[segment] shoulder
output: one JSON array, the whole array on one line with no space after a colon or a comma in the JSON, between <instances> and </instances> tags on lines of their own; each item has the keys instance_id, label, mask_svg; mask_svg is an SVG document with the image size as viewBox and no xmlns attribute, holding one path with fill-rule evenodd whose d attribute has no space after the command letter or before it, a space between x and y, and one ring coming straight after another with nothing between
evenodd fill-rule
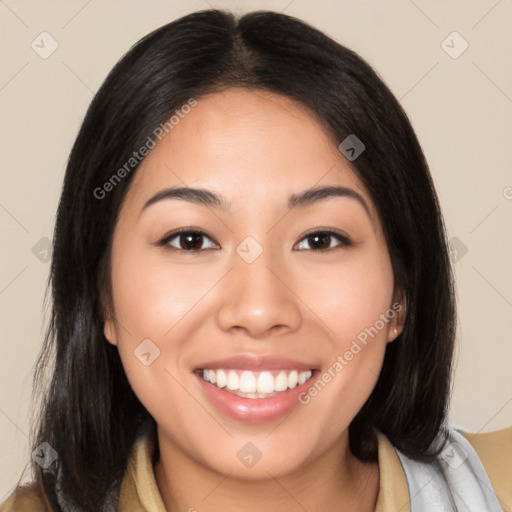
<instances>
[{"instance_id":1,"label":"shoulder","mask_svg":"<svg viewBox=\"0 0 512 512\"><path fill-rule=\"evenodd\" d=\"M512 426L501 430L488 433L476 434L459 430L460 433L468 440L480 459L488 475L492 485L501 505L505 512L512 512Z\"/></svg>"},{"instance_id":2,"label":"shoulder","mask_svg":"<svg viewBox=\"0 0 512 512\"><path fill-rule=\"evenodd\" d=\"M25 511L36 512L50 512L51 509L45 504L45 500L42 499L36 484L32 483L33 484L24 485L17 488L10 494L6 501L0 504L0 512L21 512Z\"/></svg>"}]
</instances>

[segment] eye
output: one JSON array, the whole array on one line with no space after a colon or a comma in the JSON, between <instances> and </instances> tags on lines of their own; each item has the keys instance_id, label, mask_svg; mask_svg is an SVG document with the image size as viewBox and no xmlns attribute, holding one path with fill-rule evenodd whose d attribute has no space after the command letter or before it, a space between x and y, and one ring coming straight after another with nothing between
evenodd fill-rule
<instances>
[{"instance_id":1,"label":"eye","mask_svg":"<svg viewBox=\"0 0 512 512\"><path fill-rule=\"evenodd\" d=\"M216 245L208 235L199 230L187 228L183 228L165 236L158 244L159 245L171 250L181 252L190 252L188 253L199 252L206 249L216 248ZM205 238L211 242L210 246L204 247Z\"/></svg>"},{"instance_id":2,"label":"eye","mask_svg":"<svg viewBox=\"0 0 512 512\"><path fill-rule=\"evenodd\" d=\"M318 231L311 232L301 239L301 240L298 244L300 250L311 250L319 252L322 252L349 246L353 243L351 241L346 235L330 230L316 230ZM339 242L333 245L333 240Z\"/></svg>"},{"instance_id":3,"label":"eye","mask_svg":"<svg viewBox=\"0 0 512 512\"><path fill-rule=\"evenodd\" d=\"M167 235L157 244L169 250L185 253L184 252L192 253L199 252L209 249L218 248L218 245L205 233L199 229L183 228ZM352 242L346 235L332 230L318 230L309 233L297 243L298 250L310 250L318 252L326 252L331 250L351 246ZM209 245L204 245L205 240L210 241Z\"/></svg>"}]
</instances>

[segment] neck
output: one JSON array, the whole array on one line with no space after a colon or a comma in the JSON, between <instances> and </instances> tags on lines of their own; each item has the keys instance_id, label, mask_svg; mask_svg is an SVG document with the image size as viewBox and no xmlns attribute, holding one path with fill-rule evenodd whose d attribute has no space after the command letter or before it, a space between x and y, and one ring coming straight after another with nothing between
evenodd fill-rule
<instances>
[{"instance_id":1,"label":"neck","mask_svg":"<svg viewBox=\"0 0 512 512\"><path fill-rule=\"evenodd\" d=\"M268 477L260 480L252 480L236 478L229 473L221 474L197 462L181 450L158 430L158 439L160 455L154 467L157 484L167 512L189 511L194 512L210 512L238 510L243 506L244 512L259 512L263 510L272 510L272 512L284 512L310 510L336 510L340 512L374 512L376 503L379 485L378 463L363 463L353 456L348 445L348 432L337 445L319 457L289 474L277 477L268 472Z\"/></svg>"}]
</instances>

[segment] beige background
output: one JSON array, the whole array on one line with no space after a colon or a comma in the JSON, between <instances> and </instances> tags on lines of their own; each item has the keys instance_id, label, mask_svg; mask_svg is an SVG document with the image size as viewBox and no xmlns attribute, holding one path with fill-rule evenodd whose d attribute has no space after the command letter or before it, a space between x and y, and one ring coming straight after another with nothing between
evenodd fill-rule
<instances>
[{"instance_id":1,"label":"beige background","mask_svg":"<svg viewBox=\"0 0 512 512\"><path fill-rule=\"evenodd\" d=\"M398 97L410 117L428 159L439 194L450 238L454 239L459 307L458 359L449 422L475 432L495 430L512 424L512 236L512 152L511 133L512 111L512 35L512 4L511 0L437 1L416 0L372 1L289 0L232 2L217 0L178 1L154 0L150 2L93 0L39 1L0 0L1 67L0 71L1 155L0 223L2 238L0 281L1 338L0 379L0 500L12 488L30 456L27 440L32 369L43 336L43 295L50 265L45 261L45 237L51 240L55 213L67 157L89 102L112 66L133 43L151 30L192 11L211 7L228 7L238 12L266 8L300 17L356 51L372 64ZM49 36L37 37L45 30L58 42L58 49L45 60L31 48L32 40L42 48L41 37L45 37L45 50L51 49ZM466 44L467 50L454 59Z\"/></svg>"}]
</instances>

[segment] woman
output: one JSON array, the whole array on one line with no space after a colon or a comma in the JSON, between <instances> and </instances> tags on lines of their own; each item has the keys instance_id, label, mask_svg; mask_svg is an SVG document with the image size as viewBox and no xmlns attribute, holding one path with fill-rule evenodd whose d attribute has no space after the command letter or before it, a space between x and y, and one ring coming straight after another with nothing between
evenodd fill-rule
<instances>
[{"instance_id":1,"label":"woman","mask_svg":"<svg viewBox=\"0 0 512 512\"><path fill-rule=\"evenodd\" d=\"M1 511L34 510L92 511L263 510L431 511L511 509L511 470L508 460L512 429L479 436L459 432L445 424L455 330L453 283L441 213L425 159L404 111L376 74L360 57L299 20L273 12L254 12L237 19L231 14L211 9L186 16L147 35L115 66L92 102L70 156L56 222L52 266L53 314L36 374L40 387L47 364L55 363L33 447L34 484L13 493Z\"/></svg>"}]
</instances>

